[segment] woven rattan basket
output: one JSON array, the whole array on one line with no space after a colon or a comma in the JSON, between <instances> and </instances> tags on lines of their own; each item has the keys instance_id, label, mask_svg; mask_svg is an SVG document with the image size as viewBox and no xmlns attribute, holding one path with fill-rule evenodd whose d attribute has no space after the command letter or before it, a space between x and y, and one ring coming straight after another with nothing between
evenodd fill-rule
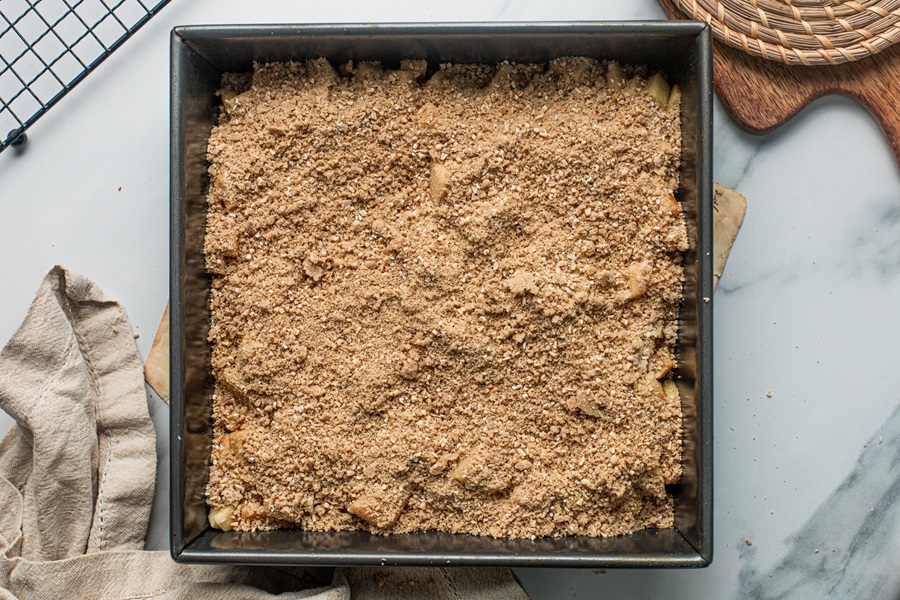
<instances>
[{"instance_id":1,"label":"woven rattan basket","mask_svg":"<svg viewBox=\"0 0 900 600\"><path fill-rule=\"evenodd\" d=\"M832 65L858 60L882 51L900 40L900 0L677 0L680 9L691 18L709 23L716 39L751 55L792 65Z\"/></svg>"}]
</instances>

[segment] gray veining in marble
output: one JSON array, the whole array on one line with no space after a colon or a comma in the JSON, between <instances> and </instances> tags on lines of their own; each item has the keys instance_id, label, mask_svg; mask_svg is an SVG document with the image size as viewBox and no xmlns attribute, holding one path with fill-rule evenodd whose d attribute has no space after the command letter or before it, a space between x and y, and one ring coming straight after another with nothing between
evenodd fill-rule
<instances>
[{"instance_id":1,"label":"gray veining in marble","mask_svg":"<svg viewBox=\"0 0 900 600\"><path fill-rule=\"evenodd\" d=\"M900 454L900 407L866 444L853 470L835 492L827 498L806 523L788 538L786 547L774 568L760 567L752 545L741 551L746 558L739 577L740 595L745 598L763 600L811 598L900 598Z\"/></svg>"}]
</instances>

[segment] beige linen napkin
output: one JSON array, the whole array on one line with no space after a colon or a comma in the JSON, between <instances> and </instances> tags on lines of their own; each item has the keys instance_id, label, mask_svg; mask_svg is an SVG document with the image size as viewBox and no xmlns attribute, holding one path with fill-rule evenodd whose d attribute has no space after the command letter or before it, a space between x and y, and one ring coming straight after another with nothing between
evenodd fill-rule
<instances>
[{"instance_id":1,"label":"beige linen napkin","mask_svg":"<svg viewBox=\"0 0 900 600\"><path fill-rule=\"evenodd\" d=\"M337 569L329 587L307 590L308 578L273 568L177 565L166 552L143 552L155 477L155 436L148 412L141 363L126 316L120 305L89 279L57 265L45 277L24 320L0 354L0 407L17 421L0 443L0 599L54 598L235 600L273 597L328 600L412 598L510 600L528 598L507 569Z\"/></svg>"}]
</instances>

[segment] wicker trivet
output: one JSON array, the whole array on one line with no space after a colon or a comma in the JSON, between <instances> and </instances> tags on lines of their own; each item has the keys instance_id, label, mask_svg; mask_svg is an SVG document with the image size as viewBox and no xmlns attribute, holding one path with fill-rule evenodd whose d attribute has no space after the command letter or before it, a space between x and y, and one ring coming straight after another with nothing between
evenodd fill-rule
<instances>
[{"instance_id":1,"label":"wicker trivet","mask_svg":"<svg viewBox=\"0 0 900 600\"><path fill-rule=\"evenodd\" d=\"M900 0L677 0L678 8L692 19L705 21L709 23L717 40L757 57L788 64L810 66L836 64L855 61L880 52L900 40Z\"/></svg>"}]
</instances>

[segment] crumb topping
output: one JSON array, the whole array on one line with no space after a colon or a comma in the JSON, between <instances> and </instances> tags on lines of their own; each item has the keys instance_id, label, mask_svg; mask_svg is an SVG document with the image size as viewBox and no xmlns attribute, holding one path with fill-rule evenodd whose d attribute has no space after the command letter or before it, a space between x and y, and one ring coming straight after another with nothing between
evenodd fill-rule
<instances>
[{"instance_id":1,"label":"crumb topping","mask_svg":"<svg viewBox=\"0 0 900 600\"><path fill-rule=\"evenodd\" d=\"M365 529L379 533L437 530L503 537L563 535L609 536L673 524L672 500L664 488L681 478L681 405L671 376L683 279L682 253L688 246L684 217L675 198L681 145L678 90L640 69L582 58L565 58L542 65L445 65L429 76L425 61L405 61L394 71L369 62L333 68L326 60L256 65L252 75L229 75L223 80L221 117L209 140L208 224L205 245L207 270L212 274L211 329L215 429L208 495L214 527L245 530L297 527L309 530Z\"/></svg>"}]
</instances>

